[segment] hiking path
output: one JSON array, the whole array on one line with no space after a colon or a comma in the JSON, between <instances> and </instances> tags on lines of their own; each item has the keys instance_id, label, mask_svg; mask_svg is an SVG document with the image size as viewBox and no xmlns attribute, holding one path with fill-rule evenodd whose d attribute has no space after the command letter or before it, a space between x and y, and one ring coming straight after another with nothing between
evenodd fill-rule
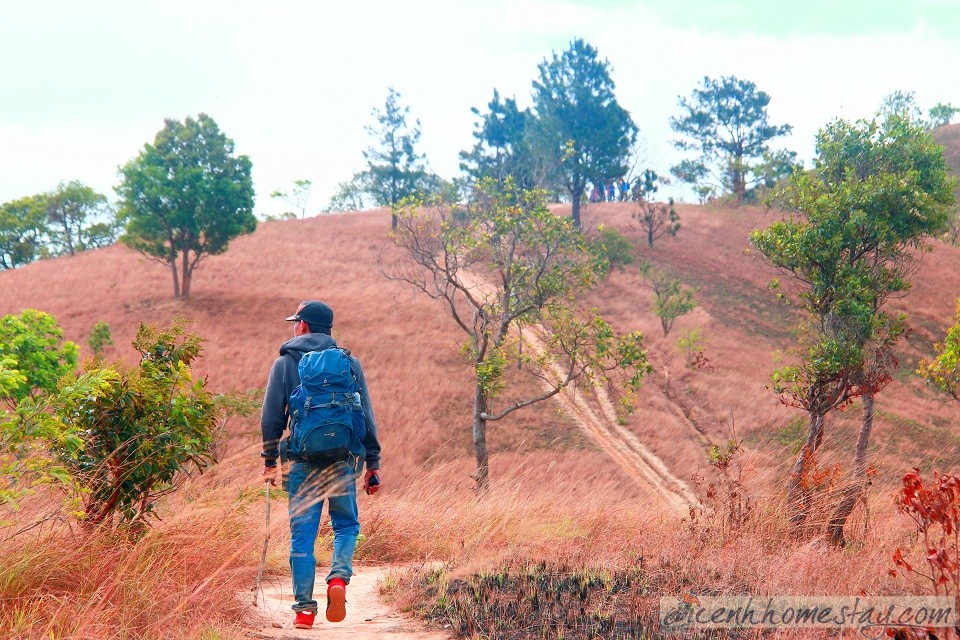
<instances>
[{"instance_id":1,"label":"hiking path","mask_svg":"<svg viewBox=\"0 0 960 640\"><path fill-rule=\"evenodd\" d=\"M290 608L294 601L291 588L289 573L264 580L262 597L257 597L258 606L250 608L246 623L253 638L281 640L304 640L320 638L327 640L362 640L380 638L387 640L449 640L454 635L427 628L424 624L394 609L381 599L380 586L387 573L397 568L386 565L357 565L347 591L347 614L344 622L329 623L324 616L325 599L322 575L318 575L316 584L320 609L312 629L302 630L293 628L294 614Z\"/></svg>"}]
</instances>

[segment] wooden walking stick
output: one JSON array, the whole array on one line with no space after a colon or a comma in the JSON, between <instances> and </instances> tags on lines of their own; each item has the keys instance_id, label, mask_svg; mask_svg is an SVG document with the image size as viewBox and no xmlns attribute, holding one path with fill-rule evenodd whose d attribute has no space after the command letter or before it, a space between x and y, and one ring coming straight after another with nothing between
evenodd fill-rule
<instances>
[{"instance_id":1,"label":"wooden walking stick","mask_svg":"<svg viewBox=\"0 0 960 640\"><path fill-rule=\"evenodd\" d=\"M256 579L253 598L253 606L257 606L258 595L261 593L261 582L263 573L265 566L266 557L270 535L270 521L271 503L270 494L271 482L266 482L266 488L265 529L263 545L261 553L259 567Z\"/></svg>"}]
</instances>

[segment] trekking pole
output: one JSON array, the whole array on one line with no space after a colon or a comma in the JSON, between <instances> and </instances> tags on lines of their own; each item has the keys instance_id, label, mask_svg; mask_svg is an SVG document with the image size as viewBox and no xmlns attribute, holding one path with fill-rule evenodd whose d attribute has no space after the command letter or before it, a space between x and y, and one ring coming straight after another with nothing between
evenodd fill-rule
<instances>
[{"instance_id":1,"label":"trekking pole","mask_svg":"<svg viewBox=\"0 0 960 640\"><path fill-rule=\"evenodd\" d=\"M265 531L263 544L255 586L253 598L253 606L257 606L258 595L261 593L261 581L265 566L268 543L270 536L270 519L271 503L270 494L271 482L265 482L266 488Z\"/></svg>"}]
</instances>

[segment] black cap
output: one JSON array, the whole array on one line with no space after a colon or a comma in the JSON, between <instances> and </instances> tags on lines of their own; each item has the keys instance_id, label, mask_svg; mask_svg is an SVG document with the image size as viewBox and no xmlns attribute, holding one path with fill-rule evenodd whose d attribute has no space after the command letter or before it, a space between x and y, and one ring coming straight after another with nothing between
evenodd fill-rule
<instances>
[{"instance_id":1,"label":"black cap","mask_svg":"<svg viewBox=\"0 0 960 640\"><path fill-rule=\"evenodd\" d=\"M287 321L305 321L313 332L318 332L322 330L331 331L333 322L333 311L329 306L320 301L304 301L300 306L297 313L285 319Z\"/></svg>"}]
</instances>

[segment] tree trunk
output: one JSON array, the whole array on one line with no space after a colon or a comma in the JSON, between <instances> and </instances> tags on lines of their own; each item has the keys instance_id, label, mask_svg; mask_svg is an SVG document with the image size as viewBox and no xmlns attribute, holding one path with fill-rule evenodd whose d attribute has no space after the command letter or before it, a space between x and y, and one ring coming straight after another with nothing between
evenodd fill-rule
<instances>
[{"instance_id":1,"label":"tree trunk","mask_svg":"<svg viewBox=\"0 0 960 640\"><path fill-rule=\"evenodd\" d=\"M737 205L742 204L745 196L746 188L745 164L741 154L731 164L731 176L732 188L737 200Z\"/></svg>"},{"instance_id":2,"label":"tree trunk","mask_svg":"<svg viewBox=\"0 0 960 640\"><path fill-rule=\"evenodd\" d=\"M190 291L192 279L192 269L189 258L189 251L185 250L182 255L182 282L181 295L182 299L188 299L190 296Z\"/></svg>"},{"instance_id":3,"label":"tree trunk","mask_svg":"<svg viewBox=\"0 0 960 640\"><path fill-rule=\"evenodd\" d=\"M169 262L168 262L171 269L173 280L174 298L178 300L181 296L179 274L175 255L170 257Z\"/></svg>"},{"instance_id":4,"label":"tree trunk","mask_svg":"<svg viewBox=\"0 0 960 640\"><path fill-rule=\"evenodd\" d=\"M743 203L745 196L746 189L744 176L742 173L738 173L735 177L734 184L734 192L736 196L736 200L738 205Z\"/></svg>"},{"instance_id":5,"label":"tree trunk","mask_svg":"<svg viewBox=\"0 0 960 640\"><path fill-rule=\"evenodd\" d=\"M64 229L65 239L67 251L71 256L76 254L75 248L73 244L72 233L69 224L65 221L64 225Z\"/></svg>"},{"instance_id":6,"label":"tree trunk","mask_svg":"<svg viewBox=\"0 0 960 640\"><path fill-rule=\"evenodd\" d=\"M810 426L807 439L789 475L787 493L787 507L791 523L795 525L802 524L808 513L810 502L809 490L806 484L806 476L809 471L809 462L822 442L824 416L816 411L809 411Z\"/></svg>"},{"instance_id":7,"label":"tree trunk","mask_svg":"<svg viewBox=\"0 0 960 640\"><path fill-rule=\"evenodd\" d=\"M486 428L487 420L482 417L486 413L488 400L486 393L478 382L476 389L473 430L473 441L475 448L477 466L476 477L475 475L477 492L481 497L486 495L489 489L489 461L486 440Z\"/></svg>"},{"instance_id":8,"label":"tree trunk","mask_svg":"<svg viewBox=\"0 0 960 640\"><path fill-rule=\"evenodd\" d=\"M874 400L872 394L866 394L862 396L863 404L862 422L856 446L852 481L850 485L844 489L841 500L827 526L827 531L831 542L837 545L844 545L843 531L846 522L863 492L866 485L867 471L866 457L873 420L873 408Z\"/></svg>"},{"instance_id":9,"label":"tree trunk","mask_svg":"<svg viewBox=\"0 0 960 640\"><path fill-rule=\"evenodd\" d=\"M395 213L391 213L391 227L392 231L397 229L398 221L397 215Z\"/></svg>"},{"instance_id":10,"label":"tree trunk","mask_svg":"<svg viewBox=\"0 0 960 640\"><path fill-rule=\"evenodd\" d=\"M582 224L580 212L581 197L584 189L580 187L570 191L572 199L572 219L576 229L578 230L582 230Z\"/></svg>"}]
</instances>

